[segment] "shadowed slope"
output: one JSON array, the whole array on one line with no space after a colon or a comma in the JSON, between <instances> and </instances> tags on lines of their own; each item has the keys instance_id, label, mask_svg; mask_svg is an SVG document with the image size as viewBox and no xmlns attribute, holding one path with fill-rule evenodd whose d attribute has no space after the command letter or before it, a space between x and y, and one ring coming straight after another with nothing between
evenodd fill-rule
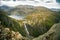
<instances>
[{"instance_id":1,"label":"shadowed slope","mask_svg":"<svg viewBox=\"0 0 60 40\"><path fill-rule=\"evenodd\" d=\"M32 40L60 40L60 23L56 23L58 24L55 24L51 27L49 31L42 35L41 35L38 37Z\"/></svg>"},{"instance_id":2,"label":"shadowed slope","mask_svg":"<svg viewBox=\"0 0 60 40\"><path fill-rule=\"evenodd\" d=\"M30 28L31 27L31 29L28 29L30 31L30 35L37 37L37 36L44 34L46 32L50 29L50 27L54 24L59 22L60 18L58 17L59 14L57 15L57 13L52 12L52 11L48 10L46 11L46 9L45 8L42 8L42 10L40 9L35 10L33 13L26 16L25 20L26 18L27 24L29 24L29 26L28 27ZM31 26L29 27L29 26Z\"/></svg>"}]
</instances>

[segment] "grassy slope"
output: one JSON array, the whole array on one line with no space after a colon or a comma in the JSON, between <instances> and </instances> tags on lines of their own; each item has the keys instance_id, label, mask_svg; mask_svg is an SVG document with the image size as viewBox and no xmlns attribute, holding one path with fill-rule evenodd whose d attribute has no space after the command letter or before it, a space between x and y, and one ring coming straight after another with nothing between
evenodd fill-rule
<instances>
[{"instance_id":1,"label":"grassy slope","mask_svg":"<svg viewBox=\"0 0 60 40\"><path fill-rule=\"evenodd\" d=\"M37 36L44 34L46 32L49 30L49 28L54 24L59 22L59 18L58 18L57 14L54 13L54 12L51 11L52 11L44 7L35 7L31 9L31 8L25 8L24 6L21 8L21 7L16 8L13 12L17 13L16 12L19 12L20 15L22 14L22 15L27 15L26 18L25 18L27 22L27 24L26 23L28 30L29 31L30 35L34 37L37 37ZM21 22L19 23L21 25L22 29L24 29L24 26L23 23L22 23L23 21L20 20L20 21L17 22ZM22 34L24 34L26 36L26 35L24 30L21 30L23 33ZM21 10L22 12L20 12ZM24 14L23 12L25 12ZM29 14L29 13L31 13ZM31 21L29 22L29 21ZM17 10L16 9L17 9ZM18 9L19 9L19 10ZM18 11L17 10L18 10ZM28 10L28 11L27 11ZM59 14L58 14L59 15Z\"/></svg>"},{"instance_id":2,"label":"grassy slope","mask_svg":"<svg viewBox=\"0 0 60 40\"><path fill-rule=\"evenodd\" d=\"M16 20L11 18L4 14L7 12L5 12L0 10L0 20L2 25L11 29L15 31L19 31L24 37L25 33L23 29L24 29L24 28L20 26L19 22Z\"/></svg>"},{"instance_id":3,"label":"grassy slope","mask_svg":"<svg viewBox=\"0 0 60 40\"><path fill-rule=\"evenodd\" d=\"M35 8L30 9L32 10L33 11L29 11L30 10L29 8L28 10L29 12L31 14L29 14L24 18L27 20L24 20L28 22L26 24L28 29L28 30L31 36L36 37L43 34L48 31L51 26L55 23L58 23L59 21L59 17L53 12L46 8L42 7L33 7ZM18 21L11 18L3 14L0 14L0 19L2 22L2 24L8 27L11 27L12 29L13 30L18 31L24 36L26 36L26 33L24 29L23 20L18 20ZM3 12L0 11L0 13L6 13L2 11ZM26 11L24 12L28 12L27 11L25 8ZM19 10L17 12L21 10L16 9ZM22 11L23 13L24 11L25 10ZM23 15L20 11L19 13L21 13ZM33 10L32 9L35 9ZM13 10L13 12L14 12L14 11ZM59 15L59 14L58 13L58 15Z\"/></svg>"},{"instance_id":4,"label":"grassy slope","mask_svg":"<svg viewBox=\"0 0 60 40\"><path fill-rule=\"evenodd\" d=\"M58 24L55 24L51 27L49 31L44 34L39 36L39 37L32 39L35 40L60 40L60 23L56 23Z\"/></svg>"},{"instance_id":5,"label":"grassy slope","mask_svg":"<svg viewBox=\"0 0 60 40\"><path fill-rule=\"evenodd\" d=\"M29 24L29 26L28 27L32 29L29 30L30 31L30 35L32 35L32 36L36 37L45 33L46 32L50 29L51 26L56 23L58 23L60 19L59 16L58 16L59 14L55 13L49 10L49 9L46 9L46 8L37 8L32 14L26 16L26 20L28 23L27 24ZM29 21L31 21L29 22ZM30 26L30 27L29 26Z\"/></svg>"}]
</instances>

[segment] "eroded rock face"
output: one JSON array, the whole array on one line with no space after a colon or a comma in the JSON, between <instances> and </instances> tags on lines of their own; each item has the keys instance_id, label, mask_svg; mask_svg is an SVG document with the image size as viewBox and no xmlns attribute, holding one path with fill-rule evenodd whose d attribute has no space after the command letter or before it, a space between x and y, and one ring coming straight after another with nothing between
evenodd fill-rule
<instances>
[{"instance_id":1,"label":"eroded rock face","mask_svg":"<svg viewBox=\"0 0 60 40\"><path fill-rule=\"evenodd\" d=\"M15 32L9 29L10 28L4 28L1 24L0 27L0 40L29 40L29 39L22 36L19 32Z\"/></svg>"},{"instance_id":2,"label":"eroded rock face","mask_svg":"<svg viewBox=\"0 0 60 40\"><path fill-rule=\"evenodd\" d=\"M58 24L54 24L48 32L32 40L60 40L60 23L56 23Z\"/></svg>"}]
</instances>

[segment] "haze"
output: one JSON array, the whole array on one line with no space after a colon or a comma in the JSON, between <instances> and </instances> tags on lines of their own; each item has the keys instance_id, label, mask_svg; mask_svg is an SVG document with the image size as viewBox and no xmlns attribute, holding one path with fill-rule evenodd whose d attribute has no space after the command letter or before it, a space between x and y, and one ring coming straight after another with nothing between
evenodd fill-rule
<instances>
[{"instance_id":1,"label":"haze","mask_svg":"<svg viewBox=\"0 0 60 40\"><path fill-rule=\"evenodd\" d=\"M43 6L49 8L55 8L60 9L60 5L57 1L56 3L56 0L31 0L33 1L27 0L22 0L18 1L0 1L0 6L5 5L12 7L14 7L18 5L28 5L39 6Z\"/></svg>"}]
</instances>

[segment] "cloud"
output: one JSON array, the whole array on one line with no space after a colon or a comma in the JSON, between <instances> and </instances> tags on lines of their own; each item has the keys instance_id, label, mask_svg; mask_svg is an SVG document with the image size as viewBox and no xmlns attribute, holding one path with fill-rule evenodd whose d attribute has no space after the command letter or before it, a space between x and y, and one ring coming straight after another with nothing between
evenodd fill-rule
<instances>
[{"instance_id":1,"label":"cloud","mask_svg":"<svg viewBox=\"0 0 60 40\"><path fill-rule=\"evenodd\" d=\"M7 1L9 2L5 1L1 1L1 5L5 5L13 7L19 5L27 5L40 6L44 6L48 8L60 8L60 4L58 4L57 5L56 0L40 0L30 1L26 0L28 1Z\"/></svg>"}]
</instances>

